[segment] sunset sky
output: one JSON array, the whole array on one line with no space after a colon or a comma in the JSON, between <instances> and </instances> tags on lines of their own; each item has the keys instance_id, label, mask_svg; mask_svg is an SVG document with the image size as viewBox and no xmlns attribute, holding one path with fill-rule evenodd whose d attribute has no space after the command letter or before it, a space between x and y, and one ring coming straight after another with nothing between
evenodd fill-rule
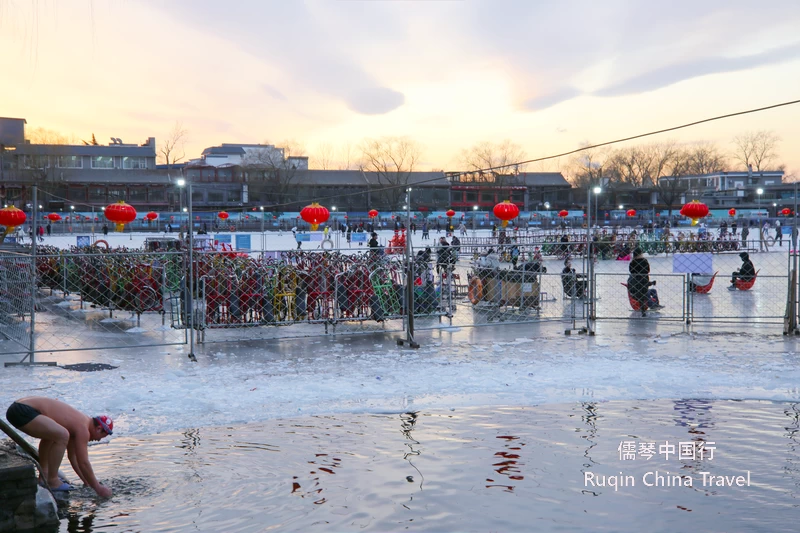
<instances>
[{"instance_id":1,"label":"sunset sky","mask_svg":"<svg viewBox=\"0 0 800 533\"><path fill-rule=\"evenodd\" d=\"M187 157L198 157L203 148L223 143L300 142L311 158L326 144L339 151L349 144L355 149L364 138L407 135L425 148L419 169L458 169L460 151L482 141L513 140L530 159L730 112L800 99L800 1L654 1L354 1L68 0L0 0L0 116L26 118L30 129L42 127L84 140L95 136L104 145L113 137L141 144L149 135L163 141L177 120L189 131ZM729 119L638 142L711 141L730 151L734 135L769 129L780 137L780 157L788 172L800 176L800 104L752 115ZM527 170L549 170L568 163L564 160Z\"/></svg>"}]
</instances>

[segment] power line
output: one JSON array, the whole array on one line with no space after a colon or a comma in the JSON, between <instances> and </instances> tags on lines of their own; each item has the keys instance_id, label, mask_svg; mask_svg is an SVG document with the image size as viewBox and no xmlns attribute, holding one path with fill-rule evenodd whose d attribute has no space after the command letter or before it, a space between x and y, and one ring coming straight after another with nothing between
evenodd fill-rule
<instances>
[{"instance_id":1,"label":"power line","mask_svg":"<svg viewBox=\"0 0 800 533\"><path fill-rule=\"evenodd\" d=\"M486 168L454 173L439 177L420 181L413 184L394 185L376 189L369 189L370 193L379 192L401 188L411 187L477 172L486 172L558 158L588 150L619 143L687 128L701 124L738 116L760 112L800 103L800 99L762 107L720 115L675 126L617 139L583 147L553 155ZM321 198L318 200L327 200L365 194L362 192L355 193L344 193ZM293 204L297 202L278 204L272 207L281 207Z\"/></svg>"},{"instance_id":2,"label":"power line","mask_svg":"<svg viewBox=\"0 0 800 533\"><path fill-rule=\"evenodd\" d=\"M450 178L478 172L487 172L554 159L597 148L687 128L706 123L739 116L756 113L800 103L800 99L762 107L745 110L707 118L683 124L626 137L591 145L560 153L512 163L468 171L457 172L409 184L392 185L364 191L344 193L318 198L318 201L330 200L349 197L383 192L403 188L407 188L449 179ZM53 197L79 205L92 206L83 202L74 202L43 190ZM274 209L299 203L296 201L269 206Z\"/></svg>"}]
</instances>

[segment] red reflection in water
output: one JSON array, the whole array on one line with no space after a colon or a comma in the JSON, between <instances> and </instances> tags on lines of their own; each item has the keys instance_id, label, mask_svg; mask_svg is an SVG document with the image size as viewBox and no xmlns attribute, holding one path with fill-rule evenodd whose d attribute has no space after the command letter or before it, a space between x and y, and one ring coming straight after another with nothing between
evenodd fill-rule
<instances>
[{"instance_id":1,"label":"red reflection in water","mask_svg":"<svg viewBox=\"0 0 800 533\"><path fill-rule=\"evenodd\" d=\"M514 452L521 451L525 443L513 441L519 441L519 437L506 435L501 435L496 438L506 441L503 450L495 453L493 457L504 459L500 461L492 464L496 472L501 475L506 476L509 480L520 481L525 478L521 473L520 467L524 465L520 460L520 454ZM516 485L510 485L496 484L494 479L486 478L487 483L486 488L498 487L502 488L507 492L513 492Z\"/></svg>"}]
</instances>

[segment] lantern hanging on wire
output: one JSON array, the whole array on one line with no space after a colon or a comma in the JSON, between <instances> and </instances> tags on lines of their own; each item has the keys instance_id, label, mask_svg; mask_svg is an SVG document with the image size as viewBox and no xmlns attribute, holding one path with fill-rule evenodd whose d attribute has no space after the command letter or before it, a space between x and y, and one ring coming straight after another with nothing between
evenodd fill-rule
<instances>
[{"instance_id":1,"label":"lantern hanging on wire","mask_svg":"<svg viewBox=\"0 0 800 533\"><path fill-rule=\"evenodd\" d=\"M735 217L736 213L736 209L734 208L730 208L732 209L729 209L728 213L730 217Z\"/></svg>"},{"instance_id":2,"label":"lantern hanging on wire","mask_svg":"<svg viewBox=\"0 0 800 533\"><path fill-rule=\"evenodd\" d=\"M787 207L782 209L781 212L784 216L789 216L791 213L792 212L790 208Z\"/></svg>"},{"instance_id":3,"label":"lantern hanging on wire","mask_svg":"<svg viewBox=\"0 0 800 533\"><path fill-rule=\"evenodd\" d=\"M222 211L217 214L217 216L218 218L224 221L228 219L230 214L224 211Z\"/></svg>"},{"instance_id":4,"label":"lantern hanging on wire","mask_svg":"<svg viewBox=\"0 0 800 533\"><path fill-rule=\"evenodd\" d=\"M135 220L137 215L135 208L121 200L118 202L110 205L105 208L104 212L105 218L115 224L116 231L120 232L124 230L124 225L129 223Z\"/></svg>"},{"instance_id":5,"label":"lantern hanging on wire","mask_svg":"<svg viewBox=\"0 0 800 533\"><path fill-rule=\"evenodd\" d=\"M700 219L705 217L710 213L707 205L702 203L697 200L685 204L680 211L680 214L692 220L692 226L696 225Z\"/></svg>"},{"instance_id":6,"label":"lantern hanging on wire","mask_svg":"<svg viewBox=\"0 0 800 533\"><path fill-rule=\"evenodd\" d=\"M456 212L452 209L450 209L445 213L448 218L453 218L456 214Z\"/></svg>"},{"instance_id":7,"label":"lantern hanging on wire","mask_svg":"<svg viewBox=\"0 0 800 533\"><path fill-rule=\"evenodd\" d=\"M154 212L148 212L145 216L146 220L151 221L155 220L158 218L158 214Z\"/></svg>"},{"instance_id":8,"label":"lantern hanging on wire","mask_svg":"<svg viewBox=\"0 0 800 533\"><path fill-rule=\"evenodd\" d=\"M57 213L51 213L45 216L49 221L53 222L57 222L61 220L63 218Z\"/></svg>"},{"instance_id":9,"label":"lantern hanging on wire","mask_svg":"<svg viewBox=\"0 0 800 533\"><path fill-rule=\"evenodd\" d=\"M496 217L502 221L502 227L506 227L509 221L515 219L519 214L519 207L508 200L504 200L504 201L494 206L493 213Z\"/></svg>"},{"instance_id":10,"label":"lantern hanging on wire","mask_svg":"<svg viewBox=\"0 0 800 533\"><path fill-rule=\"evenodd\" d=\"M378 217L379 216L379 212L375 209L371 209L368 213L369 218L371 218L373 219Z\"/></svg>"},{"instance_id":11,"label":"lantern hanging on wire","mask_svg":"<svg viewBox=\"0 0 800 533\"><path fill-rule=\"evenodd\" d=\"M15 228L23 224L26 220L26 216L24 212L13 205L0 209L0 225L5 226L5 230L0 241L1 244L6 236Z\"/></svg>"},{"instance_id":12,"label":"lantern hanging on wire","mask_svg":"<svg viewBox=\"0 0 800 533\"><path fill-rule=\"evenodd\" d=\"M634 217L636 214L637 213L635 209L629 209L626 213L627 216L630 217Z\"/></svg>"},{"instance_id":13,"label":"lantern hanging on wire","mask_svg":"<svg viewBox=\"0 0 800 533\"><path fill-rule=\"evenodd\" d=\"M559 210L558 216L562 218L566 218L569 214L567 210L561 210L560 212Z\"/></svg>"},{"instance_id":14,"label":"lantern hanging on wire","mask_svg":"<svg viewBox=\"0 0 800 533\"><path fill-rule=\"evenodd\" d=\"M318 226L328 220L330 215L328 209L316 202L312 202L312 204L303 208L300 213L300 215L303 220L311 225L311 230L313 231L317 230Z\"/></svg>"}]
</instances>

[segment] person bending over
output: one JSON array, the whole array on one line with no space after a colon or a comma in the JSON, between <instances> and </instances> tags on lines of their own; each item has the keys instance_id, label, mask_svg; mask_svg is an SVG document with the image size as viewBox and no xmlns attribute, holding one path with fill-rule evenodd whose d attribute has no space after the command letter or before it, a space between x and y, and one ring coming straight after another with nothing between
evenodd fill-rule
<instances>
[{"instance_id":1,"label":"person bending over","mask_svg":"<svg viewBox=\"0 0 800 533\"><path fill-rule=\"evenodd\" d=\"M39 446L39 461L41 469L40 483L46 483L52 491L67 491L75 488L59 478L58 473L65 451L74 471L83 482L94 490L101 497L110 497L112 493L111 489L101 484L96 478L88 457L88 441L98 441L113 433L113 421L106 415L90 417L61 401L44 397L27 397L16 401L8 409L5 416L11 424L21 431L33 437L41 439Z\"/></svg>"}]
</instances>

